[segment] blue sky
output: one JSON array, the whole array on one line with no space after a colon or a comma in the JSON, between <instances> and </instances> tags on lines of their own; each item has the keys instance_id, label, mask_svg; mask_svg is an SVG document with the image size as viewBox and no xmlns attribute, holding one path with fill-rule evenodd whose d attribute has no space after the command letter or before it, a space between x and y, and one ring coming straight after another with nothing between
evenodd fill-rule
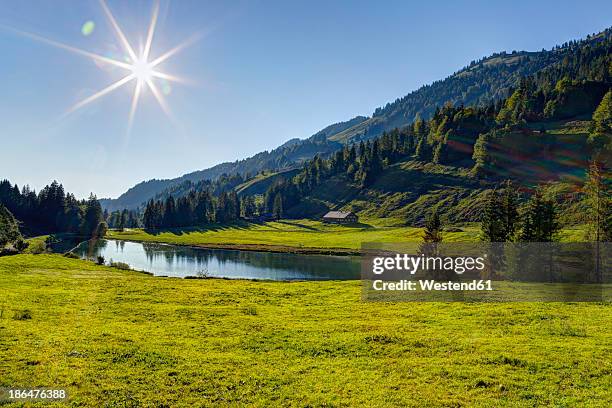
<instances>
[{"instance_id":1,"label":"blue sky","mask_svg":"<svg viewBox=\"0 0 612 408\"><path fill-rule=\"evenodd\" d=\"M128 136L127 121L134 86L133 82L69 115L62 116L75 103L118 79L125 72L17 34L9 28L25 31L103 55L121 56L119 45L98 1L56 0L7 0L0 2L0 74L3 92L0 102L0 177L38 189L55 179L82 198L93 191L100 197L115 197L137 182L153 178L171 178L224 161L233 161L276 147L292 137L305 138L331 123L373 113L374 109L427 83L447 76L473 60L497 51L538 50L597 32L612 25L612 1L523 1L501 2L479 1L428 2L390 1L161 1L160 16L151 51L156 57L199 31L204 37L159 66L161 70L190 79L192 84L173 84L165 98L176 121L168 120L150 92L145 92L137 109L132 130ZM143 41L152 8L151 1L109 1L108 5L134 47ZM93 32L85 37L80 30L87 20L96 23Z\"/></svg>"}]
</instances>

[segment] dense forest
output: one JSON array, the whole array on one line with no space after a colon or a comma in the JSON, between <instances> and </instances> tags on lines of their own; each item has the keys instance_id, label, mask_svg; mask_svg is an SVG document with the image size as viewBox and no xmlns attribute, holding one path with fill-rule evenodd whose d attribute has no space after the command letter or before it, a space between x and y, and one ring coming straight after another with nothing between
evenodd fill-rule
<instances>
[{"instance_id":1,"label":"dense forest","mask_svg":"<svg viewBox=\"0 0 612 408\"><path fill-rule=\"evenodd\" d=\"M37 193L25 185L21 190L17 184L13 185L7 180L2 180L0 184L0 206L10 213L20 224L21 230L26 232L30 235L56 233L70 233L85 237L90 237L96 235L103 235L106 227L101 207L97 199L93 194L86 200L77 200L73 194L65 192L63 186L55 181L45 187Z\"/></svg>"}]
</instances>

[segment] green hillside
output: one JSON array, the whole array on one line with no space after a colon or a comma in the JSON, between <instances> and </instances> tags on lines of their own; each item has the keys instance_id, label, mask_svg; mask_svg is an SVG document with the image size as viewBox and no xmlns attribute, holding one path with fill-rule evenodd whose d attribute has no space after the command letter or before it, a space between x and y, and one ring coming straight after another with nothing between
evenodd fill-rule
<instances>
[{"instance_id":1,"label":"green hillside","mask_svg":"<svg viewBox=\"0 0 612 408\"><path fill-rule=\"evenodd\" d=\"M563 197L563 201L559 203L564 215L564 222L571 225L580 223L578 202L579 186L584 181L585 171L591 152L588 142L588 131L590 124L588 120L573 118L564 120L532 123L527 126L499 131L496 136L496 142L491 145L490 159L496 170L486 178L475 178L470 167L424 162L411 157L385 167L368 186L363 186L345 174L332 176L319 184L297 203L285 211L288 217L319 217L330 209L353 211L366 218L388 218L392 224L422 225L425 216L434 208L438 209L445 221L452 224L479 221L486 192L495 187L499 181L508 178L515 180L520 190L527 192L539 184L556 197Z\"/></svg>"},{"instance_id":2,"label":"green hillside","mask_svg":"<svg viewBox=\"0 0 612 408\"><path fill-rule=\"evenodd\" d=\"M289 170L277 172L261 173L239 185L235 189L239 195L251 195L264 194L267 189L275 182L282 178L291 178L297 174L299 170L293 169L294 170Z\"/></svg>"},{"instance_id":3,"label":"green hillside","mask_svg":"<svg viewBox=\"0 0 612 408\"><path fill-rule=\"evenodd\" d=\"M580 41L572 41L552 49L534 52L518 51L497 53L473 62L446 78L424 86L375 110L370 118L361 116L328 126L307 139L293 139L273 150L262 152L243 160L219 164L208 169L193 172L174 179L162 180L152 180L138 184L116 199L101 199L102 206L110 211L125 208L136 208L151 198L161 195L167 190L187 181L194 183L204 180L213 180L224 174L256 174L264 170L271 171L300 167L303 162L317 155L330 155L346 144L379 137L386 131L407 126L418 117L428 119L434 115L436 110L447 103L457 106L483 106L507 97L518 86L521 79L530 76L561 79L560 73L567 73L572 79L580 81L593 78L592 72L579 68L590 59L606 59L610 49L612 30L608 30ZM579 95L568 95L569 100L585 100Z\"/></svg>"}]
</instances>

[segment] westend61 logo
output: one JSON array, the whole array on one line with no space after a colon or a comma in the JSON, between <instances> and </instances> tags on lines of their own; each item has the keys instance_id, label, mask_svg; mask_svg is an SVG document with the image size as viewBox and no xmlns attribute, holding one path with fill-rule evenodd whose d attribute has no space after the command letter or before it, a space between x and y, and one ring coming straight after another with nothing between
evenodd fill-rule
<instances>
[{"instance_id":1,"label":"westend61 logo","mask_svg":"<svg viewBox=\"0 0 612 408\"><path fill-rule=\"evenodd\" d=\"M588 301L611 301L612 264L609 259L612 249L610 243L448 243L429 245L415 243L397 244L372 243L362 245L362 299L366 301Z\"/></svg>"}]
</instances>

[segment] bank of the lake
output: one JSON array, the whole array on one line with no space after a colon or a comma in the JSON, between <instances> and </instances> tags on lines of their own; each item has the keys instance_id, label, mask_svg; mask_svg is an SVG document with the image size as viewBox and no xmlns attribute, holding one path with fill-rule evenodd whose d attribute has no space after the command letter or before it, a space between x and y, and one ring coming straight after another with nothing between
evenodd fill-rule
<instances>
[{"instance_id":1,"label":"bank of the lake","mask_svg":"<svg viewBox=\"0 0 612 408\"><path fill-rule=\"evenodd\" d=\"M306 254L359 255L363 244L376 243L421 242L423 238L423 229L417 227L397 226L397 219L388 227L389 220L379 219L355 225L333 225L311 220L283 220L274 222L256 223L240 222L227 225L212 225L205 227L198 227L149 231L141 229L127 229L123 231L109 230L106 238L138 242L154 242L214 249L233 249L247 251L278 252ZM442 235L445 242L475 242L480 240L480 227L476 224L449 227ZM583 241L585 234L583 226L561 229L558 238L561 242L570 242Z\"/></svg>"},{"instance_id":2,"label":"bank of the lake","mask_svg":"<svg viewBox=\"0 0 612 408\"><path fill-rule=\"evenodd\" d=\"M282 220L277 222L255 223L242 222L229 225L213 225L206 227L183 228L158 231L147 231L140 229L127 229L123 231L110 230L107 234L107 238L143 242L156 242L180 245L188 245L214 249L234 249L259 251L346 255L359 255L362 243L375 242L418 242L422 240L423 228L396 226L386 226L375 223L368 223L353 225L337 225L308 220ZM468 242L477 240L479 231L476 226L467 226L443 234L446 242Z\"/></svg>"},{"instance_id":3,"label":"bank of the lake","mask_svg":"<svg viewBox=\"0 0 612 408\"><path fill-rule=\"evenodd\" d=\"M0 387L31 385L68 388L73 406L312 406L565 406L606 407L611 405L610 348L612 308L609 304L519 303L491 304L442 303L365 303L360 300L359 282L263 282L211 279L202 280L162 279L56 255L20 255L0 258Z\"/></svg>"}]
</instances>

